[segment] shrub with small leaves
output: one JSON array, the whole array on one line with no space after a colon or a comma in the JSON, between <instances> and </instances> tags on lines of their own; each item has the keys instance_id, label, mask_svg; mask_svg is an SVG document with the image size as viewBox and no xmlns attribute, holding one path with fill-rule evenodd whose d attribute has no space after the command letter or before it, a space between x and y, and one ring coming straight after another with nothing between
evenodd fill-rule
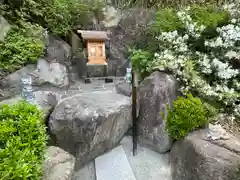
<instances>
[{"instance_id":1,"label":"shrub with small leaves","mask_svg":"<svg viewBox=\"0 0 240 180\"><path fill-rule=\"evenodd\" d=\"M173 139L179 139L183 138L188 135L188 133L194 130L202 127L206 124L207 120L205 109L203 104L199 98L194 97L190 94L188 94L187 97L183 97L179 96L177 100L173 102L173 106L172 109L168 107L168 111L166 127L169 134Z\"/></svg>"},{"instance_id":2,"label":"shrub with small leaves","mask_svg":"<svg viewBox=\"0 0 240 180\"><path fill-rule=\"evenodd\" d=\"M206 6L192 5L194 6L191 6L189 14L193 20L199 24L199 25L203 25L207 27L216 27L220 25L228 23L229 19L229 15L228 12L215 7L215 6L210 5Z\"/></svg>"},{"instance_id":3,"label":"shrub with small leaves","mask_svg":"<svg viewBox=\"0 0 240 180\"><path fill-rule=\"evenodd\" d=\"M210 120L212 118L216 117L219 112L219 111L218 107L214 107L216 106L220 106L218 104L214 105L216 104L213 105L207 102L203 102L204 110L205 108L205 113L206 117Z\"/></svg>"},{"instance_id":4,"label":"shrub with small leaves","mask_svg":"<svg viewBox=\"0 0 240 180\"><path fill-rule=\"evenodd\" d=\"M57 35L64 36L68 35L68 34L76 25L81 26L77 28L83 28L85 24L91 23L92 18L94 13L103 7L99 3L95 3L99 0L90 0L86 1L74 0L17 0L13 1L9 0L4 0L2 4L0 2L0 12L9 22L18 26L24 28L25 22L30 22L33 24L38 24L46 28L51 32Z\"/></svg>"},{"instance_id":5,"label":"shrub with small leaves","mask_svg":"<svg viewBox=\"0 0 240 180\"><path fill-rule=\"evenodd\" d=\"M184 27L182 22L179 19L177 15L177 10L176 10L172 8L168 8L164 9L160 9L156 12L156 16L154 21L152 25L152 30L154 34L157 34L163 32L167 32L176 30L180 29Z\"/></svg>"},{"instance_id":6,"label":"shrub with small leaves","mask_svg":"<svg viewBox=\"0 0 240 180\"><path fill-rule=\"evenodd\" d=\"M152 54L148 51L141 50L137 50L133 49L134 50L130 50L131 54L130 57L132 64L133 68L137 71L138 71L139 75L140 75L141 79L143 79L150 74L149 73L147 70L147 66L148 67L150 62L152 61Z\"/></svg>"},{"instance_id":7,"label":"shrub with small leaves","mask_svg":"<svg viewBox=\"0 0 240 180\"><path fill-rule=\"evenodd\" d=\"M4 42L0 42L0 52L1 50L0 59L0 70L8 72L12 72L19 69L23 66L30 63L35 63L39 57L41 57L43 54L44 49L44 45L42 40L38 38L30 36L27 36L23 30L21 32L18 28L10 31L7 36ZM30 34L29 32L28 35Z\"/></svg>"},{"instance_id":8,"label":"shrub with small leaves","mask_svg":"<svg viewBox=\"0 0 240 180\"><path fill-rule=\"evenodd\" d=\"M29 104L25 102L21 102L15 105L4 105L0 107L0 180L40 180L42 176L42 166L47 137L45 129L45 125L41 122L43 117L41 112L36 106Z\"/></svg>"}]
</instances>

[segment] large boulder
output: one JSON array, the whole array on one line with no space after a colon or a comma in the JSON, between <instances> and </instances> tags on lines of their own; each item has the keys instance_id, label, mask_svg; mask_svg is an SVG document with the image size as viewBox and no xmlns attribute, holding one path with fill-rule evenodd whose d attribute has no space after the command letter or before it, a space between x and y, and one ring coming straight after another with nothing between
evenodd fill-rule
<instances>
[{"instance_id":1,"label":"large boulder","mask_svg":"<svg viewBox=\"0 0 240 180\"><path fill-rule=\"evenodd\" d=\"M131 124L131 103L130 98L108 91L98 91L94 92L88 92L67 97L59 102L52 114L49 121L49 127L52 135L56 137L57 144L65 150L66 150L77 157L76 168L78 169L106 151L116 146L127 131Z\"/></svg>"},{"instance_id":2,"label":"large boulder","mask_svg":"<svg viewBox=\"0 0 240 180\"><path fill-rule=\"evenodd\" d=\"M176 81L174 77L170 75L160 72L155 72L148 77L139 85L138 95L139 117L138 115L139 131L139 139L142 145L146 146L160 153L164 153L171 149L172 143L171 139L168 134L165 127L166 122L167 110L167 106L172 104L173 101L177 98L178 94L178 86ZM162 117L161 113L164 113L164 117Z\"/></svg>"},{"instance_id":3,"label":"large boulder","mask_svg":"<svg viewBox=\"0 0 240 180\"><path fill-rule=\"evenodd\" d=\"M51 146L46 149L46 150L44 166L43 178L41 179L46 180L72 180L73 172L74 174L75 159L72 155L62 149L58 147Z\"/></svg>"},{"instance_id":4,"label":"large boulder","mask_svg":"<svg viewBox=\"0 0 240 180\"><path fill-rule=\"evenodd\" d=\"M221 128L215 128L213 133L209 134L209 129L205 129L193 132L188 135L185 139L177 141L173 146L170 153L170 161L172 169L172 175L173 179L180 180L232 180L240 180L240 142L237 138L230 134L226 135Z\"/></svg>"}]
</instances>

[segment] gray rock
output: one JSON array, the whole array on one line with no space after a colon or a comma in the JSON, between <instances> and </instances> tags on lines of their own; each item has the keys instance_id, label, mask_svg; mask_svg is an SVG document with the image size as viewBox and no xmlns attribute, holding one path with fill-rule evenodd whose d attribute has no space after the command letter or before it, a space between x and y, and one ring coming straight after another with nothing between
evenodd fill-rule
<instances>
[{"instance_id":1,"label":"gray rock","mask_svg":"<svg viewBox=\"0 0 240 180\"><path fill-rule=\"evenodd\" d=\"M117 82L115 86L117 93L130 97L132 93L132 89L131 84L124 82L118 82L118 84Z\"/></svg>"},{"instance_id":2,"label":"gray rock","mask_svg":"<svg viewBox=\"0 0 240 180\"><path fill-rule=\"evenodd\" d=\"M8 75L3 79L1 81L0 85L3 90L9 91L9 96L11 97L15 95L20 93L21 89L21 78L22 76L34 71L36 68L36 66L34 65L28 65L24 67L15 72L12 73Z\"/></svg>"},{"instance_id":3,"label":"gray rock","mask_svg":"<svg viewBox=\"0 0 240 180\"><path fill-rule=\"evenodd\" d=\"M106 151L116 146L127 131L131 124L131 102L129 98L121 95L105 91L101 92L97 92L78 94L68 97L60 101L53 112L50 118L49 125L51 133L55 136L60 147L70 152L77 157L76 168L78 169Z\"/></svg>"},{"instance_id":4,"label":"gray rock","mask_svg":"<svg viewBox=\"0 0 240 180\"><path fill-rule=\"evenodd\" d=\"M10 99L7 99L0 102L0 106L3 105L13 105L18 103L24 99L20 96L17 96Z\"/></svg>"},{"instance_id":5,"label":"gray rock","mask_svg":"<svg viewBox=\"0 0 240 180\"><path fill-rule=\"evenodd\" d=\"M73 180L96 180L95 165L94 161L90 162L90 163L86 165L82 168L76 172L74 173Z\"/></svg>"},{"instance_id":6,"label":"gray rock","mask_svg":"<svg viewBox=\"0 0 240 180\"><path fill-rule=\"evenodd\" d=\"M47 84L47 87L56 87L60 88L67 87L69 84L70 79L69 75L69 69L71 56L71 47L65 42L59 38L54 36L49 35L49 44L47 50L47 56L42 59L38 59L38 67L35 65L28 65L22 68L17 71L10 74L1 79L0 86L1 90L0 99L5 99L19 94L21 89L20 82L22 75L29 74L33 76L34 80L33 82L35 86L34 89L40 89L40 86Z\"/></svg>"},{"instance_id":7,"label":"gray rock","mask_svg":"<svg viewBox=\"0 0 240 180\"><path fill-rule=\"evenodd\" d=\"M112 6L107 6L105 7L104 7L102 11L103 13L104 19L103 17L102 23L103 23L105 27L116 27L118 24L121 18L121 12L120 12Z\"/></svg>"},{"instance_id":8,"label":"gray rock","mask_svg":"<svg viewBox=\"0 0 240 180\"><path fill-rule=\"evenodd\" d=\"M172 141L167 132L165 128L166 119L167 113L167 106L171 104L177 97L177 92L178 88L177 83L174 77L161 72L154 72L141 83L139 87L138 98L139 96L138 106L139 104L139 119L138 117L139 125L139 139L142 145L146 146L160 153L164 153L170 150L172 145ZM161 116L162 112L165 114L164 118Z\"/></svg>"},{"instance_id":9,"label":"gray rock","mask_svg":"<svg viewBox=\"0 0 240 180\"><path fill-rule=\"evenodd\" d=\"M64 41L60 38L56 36L50 35L49 38L49 44L47 48L47 55L46 60L47 58L50 62L51 61L55 59L56 61L57 62L64 65L68 64L70 59L71 59L72 53L71 47Z\"/></svg>"},{"instance_id":10,"label":"gray rock","mask_svg":"<svg viewBox=\"0 0 240 180\"><path fill-rule=\"evenodd\" d=\"M227 139L210 140L208 137L208 129L203 129L189 134L185 139L177 141L173 146L170 153L170 161L172 169L172 175L173 179L180 180L229 180L240 180L240 174L237 174L237 171L240 166L240 141L236 137L232 136Z\"/></svg>"},{"instance_id":11,"label":"gray rock","mask_svg":"<svg viewBox=\"0 0 240 180\"><path fill-rule=\"evenodd\" d=\"M38 86L43 85L41 84L49 83L54 86L59 87L65 87L69 85L69 84L68 74L66 66L56 62L52 62L50 63L43 59L39 59L37 63L37 69L31 73L29 73L32 77L33 81L33 85Z\"/></svg>"},{"instance_id":12,"label":"gray rock","mask_svg":"<svg viewBox=\"0 0 240 180\"><path fill-rule=\"evenodd\" d=\"M35 93L34 91L35 97L35 102L38 107L43 111L44 117L44 122L45 124L45 119L49 114L53 108L57 105L59 100L61 99L61 95L58 94L58 93L50 91L36 91ZM15 97L1 101L0 104L1 105L7 104L8 105L13 105L18 103L23 100L25 100L20 96L15 96Z\"/></svg>"},{"instance_id":13,"label":"gray rock","mask_svg":"<svg viewBox=\"0 0 240 180\"><path fill-rule=\"evenodd\" d=\"M45 161L44 166L43 180L71 180L74 170L75 158L70 154L58 147L51 146L47 148L45 156L46 157Z\"/></svg>"},{"instance_id":14,"label":"gray rock","mask_svg":"<svg viewBox=\"0 0 240 180\"><path fill-rule=\"evenodd\" d=\"M4 41L5 38L7 34L11 28L11 26L6 19L2 16L0 16L0 41Z\"/></svg>"},{"instance_id":15,"label":"gray rock","mask_svg":"<svg viewBox=\"0 0 240 180\"><path fill-rule=\"evenodd\" d=\"M38 92L33 92L35 93L36 103L41 109L43 111L44 117L44 123L47 123L48 119L47 119L50 114L53 110L60 100L61 99L61 95L55 92L49 91L36 91Z\"/></svg>"},{"instance_id":16,"label":"gray rock","mask_svg":"<svg viewBox=\"0 0 240 180\"><path fill-rule=\"evenodd\" d=\"M149 25L152 21L154 16L154 12L150 10L138 9L124 10L120 12L112 7L107 7L105 12L112 12L108 14L103 21L103 23L105 26L105 30L109 31L109 38L110 38L109 42L106 42L106 51L108 59L108 70L109 74L112 74L118 76L124 76L126 73L126 69L128 66L130 61L129 57L128 50L131 45L137 41L142 43L148 37L146 34Z\"/></svg>"}]
</instances>

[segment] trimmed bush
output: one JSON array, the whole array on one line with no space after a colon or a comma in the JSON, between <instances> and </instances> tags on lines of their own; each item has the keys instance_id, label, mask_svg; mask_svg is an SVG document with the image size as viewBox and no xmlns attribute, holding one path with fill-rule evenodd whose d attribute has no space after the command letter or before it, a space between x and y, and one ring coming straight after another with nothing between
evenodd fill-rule
<instances>
[{"instance_id":1,"label":"trimmed bush","mask_svg":"<svg viewBox=\"0 0 240 180\"><path fill-rule=\"evenodd\" d=\"M207 117L204 115L206 114L204 106L199 98L194 97L190 94L186 96L188 97L178 97L178 99L177 100L173 102L173 107L171 110L169 107L168 111L166 127L171 137L176 140L179 139L184 138L190 132L196 129L204 126L207 121Z\"/></svg>"},{"instance_id":2,"label":"trimmed bush","mask_svg":"<svg viewBox=\"0 0 240 180\"><path fill-rule=\"evenodd\" d=\"M40 180L42 175L42 167L44 152L46 145L47 137L45 129L45 125L41 123L42 117L42 113L38 110L36 106L29 104L25 102L21 102L15 105L5 105L0 107L0 180Z\"/></svg>"}]
</instances>

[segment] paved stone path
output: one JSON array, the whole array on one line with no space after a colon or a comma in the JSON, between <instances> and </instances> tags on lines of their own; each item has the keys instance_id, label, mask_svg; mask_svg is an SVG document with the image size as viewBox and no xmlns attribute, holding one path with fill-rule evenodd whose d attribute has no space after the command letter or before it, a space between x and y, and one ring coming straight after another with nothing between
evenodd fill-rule
<instances>
[{"instance_id":1,"label":"paved stone path","mask_svg":"<svg viewBox=\"0 0 240 180\"><path fill-rule=\"evenodd\" d=\"M132 141L130 136L125 136L118 147L101 156L94 161L85 166L84 168L75 173L73 180L131 180L135 178L137 180L172 180L170 173L170 166L168 162L168 154L159 154L148 149L140 146L138 146L138 152L136 156L132 156ZM123 179L119 172L121 172L126 175L128 173L130 174L128 179ZM104 175L105 177L101 176L101 177L96 176L96 172L104 172L100 175ZM123 149L128 161L122 155L123 151L120 149ZM118 160L117 166L112 163L116 161L114 160ZM135 177L130 176L132 171ZM121 160L117 158L122 156L122 160ZM114 154L118 152L120 154ZM121 167L126 166L123 168Z\"/></svg>"}]
</instances>

